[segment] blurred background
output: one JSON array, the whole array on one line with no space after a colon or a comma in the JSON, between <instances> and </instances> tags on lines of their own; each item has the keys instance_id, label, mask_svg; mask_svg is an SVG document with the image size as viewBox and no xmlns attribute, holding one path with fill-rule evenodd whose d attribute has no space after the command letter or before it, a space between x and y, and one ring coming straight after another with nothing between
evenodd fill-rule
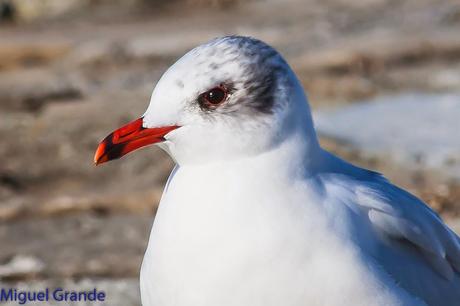
<instances>
[{"instance_id":1,"label":"blurred background","mask_svg":"<svg viewBox=\"0 0 460 306\"><path fill-rule=\"evenodd\" d=\"M348 160L383 173L393 181L421 197L439 212L456 231L460 230L460 2L456 0L246 0L0 0L0 286L36 289L58 286L76 290L97 288L107 293L107 305L140 306L138 287L139 268L163 185L172 166L171 160L161 151L152 147L96 168L92 160L97 143L109 132L143 113L154 85L166 68L189 49L214 37L229 34L251 35L268 42L283 54L296 72L307 90L323 146Z\"/></svg>"}]
</instances>

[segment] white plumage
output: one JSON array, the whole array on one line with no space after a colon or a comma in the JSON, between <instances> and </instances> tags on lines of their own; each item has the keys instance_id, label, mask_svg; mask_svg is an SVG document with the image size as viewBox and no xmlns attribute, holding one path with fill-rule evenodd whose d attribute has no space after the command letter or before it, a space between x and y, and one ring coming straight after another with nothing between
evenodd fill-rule
<instances>
[{"instance_id":1,"label":"white plumage","mask_svg":"<svg viewBox=\"0 0 460 306\"><path fill-rule=\"evenodd\" d=\"M318 144L306 98L299 82L290 68L278 53L261 41L244 37L224 37L198 47L187 54L167 71L155 88L150 105L143 119L145 129L173 124L181 127L166 135L162 146L178 163L167 183L152 230L141 273L141 293L144 306L194 305L199 306L236 306L407 305L460 306L460 240L428 206L412 195L393 185L378 173L356 167L323 150ZM233 87L225 103L214 109L202 109L196 96L220 84Z\"/></svg>"}]
</instances>

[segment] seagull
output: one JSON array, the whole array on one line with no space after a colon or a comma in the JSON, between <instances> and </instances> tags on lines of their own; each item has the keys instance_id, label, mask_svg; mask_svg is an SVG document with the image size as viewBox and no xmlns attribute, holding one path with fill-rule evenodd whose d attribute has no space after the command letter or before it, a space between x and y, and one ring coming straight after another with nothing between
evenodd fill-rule
<instances>
[{"instance_id":1,"label":"seagull","mask_svg":"<svg viewBox=\"0 0 460 306\"><path fill-rule=\"evenodd\" d=\"M138 119L114 131L99 144L95 156L95 163L100 164L123 156L141 147L156 144L166 151L176 164L166 184L153 225L140 273L141 300L144 306L334 306L340 305L367 306L423 305L428 306L460 306L460 239L437 214L418 198L393 184L379 173L357 167L322 149L317 138L308 102L302 86L289 65L274 48L255 38L238 36L227 36L214 39L188 52L166 71L154 88L147 111Z\"/></svg>"}]
</instances>

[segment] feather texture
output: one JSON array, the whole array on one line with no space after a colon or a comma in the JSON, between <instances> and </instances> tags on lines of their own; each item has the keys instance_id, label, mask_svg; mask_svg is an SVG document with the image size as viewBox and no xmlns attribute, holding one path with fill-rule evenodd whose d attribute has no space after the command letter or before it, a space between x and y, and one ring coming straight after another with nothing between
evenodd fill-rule
<instances>
[{"instance_id":1,"label":"feather texture","mask_svg":"<svg viewBox=\"0 0 460 306\"><path fill-rule=\"evenodd\" d=\"M361 187L356 190L357 198L359 205L368 209L368 213L369 219L378 231L387 236L393 239L401 239L416 246L418 250L422 253L432 268L445 278L451 280L454 274L453 269L458 269L458 265L460 258L460 246L458 242L458 237L446 226L435 212L430 209L427 205L417 198L391 184L385 182L379 185L379 189L371 189L372 184L367 187L368 189Z\"/></svg>"}]
</instances>

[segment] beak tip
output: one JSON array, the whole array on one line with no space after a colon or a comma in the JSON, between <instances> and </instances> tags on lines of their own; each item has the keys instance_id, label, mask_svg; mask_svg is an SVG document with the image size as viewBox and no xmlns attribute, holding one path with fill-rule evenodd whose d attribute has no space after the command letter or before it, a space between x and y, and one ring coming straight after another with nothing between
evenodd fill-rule
<instances>
[{"instance_id":1,"label":"beak tip","mask_svg":"<svg viewBox=\"0 0 460 306\"><path fill-rule=\"evenodd\" d=\"M102 141L99 145L95 153L93 160L94 164L97 166L104 162L105 161L104 158L106 145L104 141Z\"/></svg>"},{"instance_id":2,"label":"beak tip","mask_svg":"<svg viewBox=\"0 0 460 306\"><path fill-rule=\"evenodd\" d=\"M100 164L104 163L109 160L108 159L105 155L100 155L96 154L93 161L95 166L99 166Z\"/></svg>"}]
</instances>

